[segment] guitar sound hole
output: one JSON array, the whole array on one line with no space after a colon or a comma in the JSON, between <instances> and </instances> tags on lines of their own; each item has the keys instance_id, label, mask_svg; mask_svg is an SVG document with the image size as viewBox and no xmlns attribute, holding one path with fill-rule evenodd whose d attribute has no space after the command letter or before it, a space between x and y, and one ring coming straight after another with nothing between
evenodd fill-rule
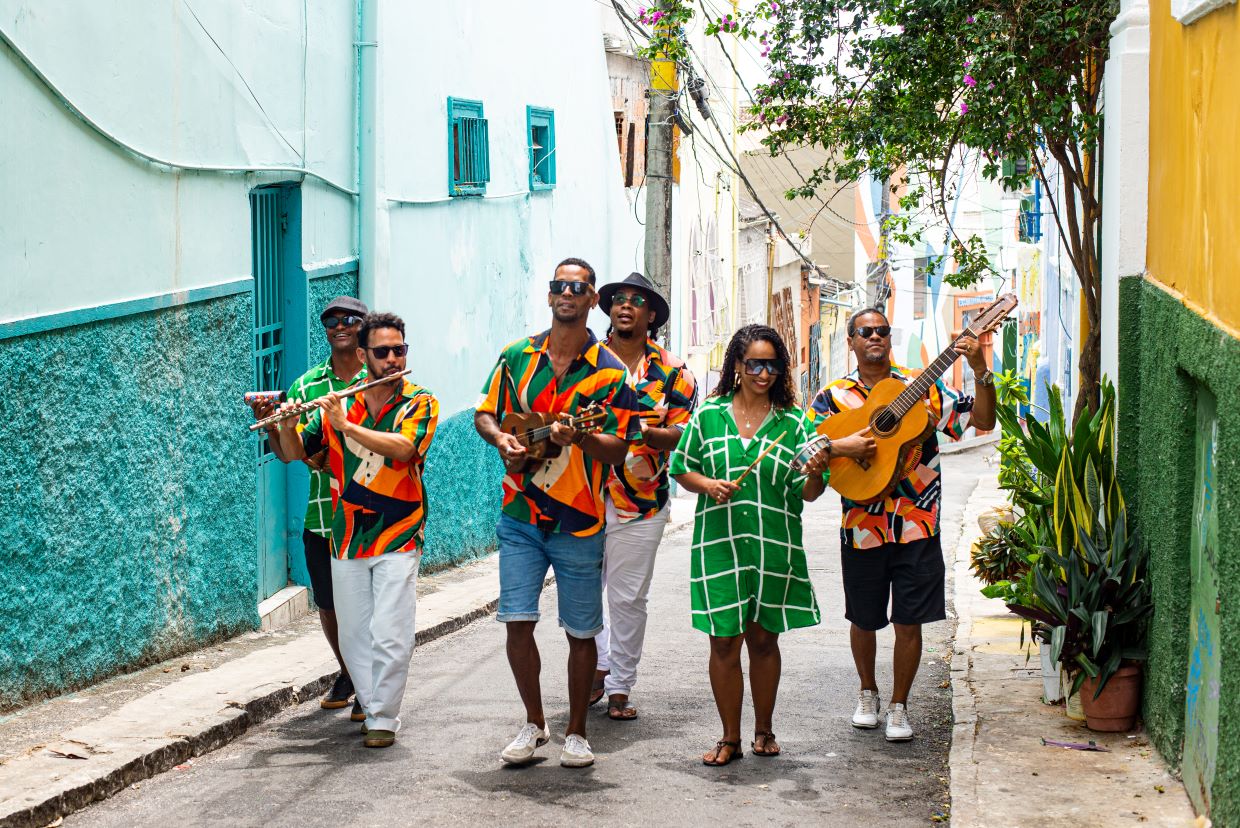
<instances>
[{"instance_id":1,"label":"guitar sound hole","mask_svg":"<svg viewBox=\"0 0 1240 828\"><path fill-rule=\"evenodd\" d=\"M893 433L899 424L899 419L893 412L888 409L882 409L875 415L871 421L871 428L876 435L885 436Z\"/></svg>"}]
</instances>

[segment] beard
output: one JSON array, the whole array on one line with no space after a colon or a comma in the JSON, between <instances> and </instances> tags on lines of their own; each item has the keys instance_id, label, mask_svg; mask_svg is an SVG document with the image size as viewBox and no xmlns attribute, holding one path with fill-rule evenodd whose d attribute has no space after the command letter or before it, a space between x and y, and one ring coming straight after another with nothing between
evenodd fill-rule
<instances>
[{"instance_id":1,"label":"beard","mask_svg":"<svg viewBox=\"0 0 1240 828\"><path fill-rule=\"evenodd\" d=\"M584 313L573 310L561 310L560 308L553 306L553 319L558 322L563 323L573 323L578 321L583 317Z\"/></svg>"},{"instance_id":2,"label":"beard","mask_svg":"<svg viewBox=\"0 0 1240 828\"><path fill-rule=\"evenodd\" d=\"M613 329L613 333L619 338L630 340L636 338L639 332L635 329L622 330L618 329Z\"/></svg>"}]
</instances>

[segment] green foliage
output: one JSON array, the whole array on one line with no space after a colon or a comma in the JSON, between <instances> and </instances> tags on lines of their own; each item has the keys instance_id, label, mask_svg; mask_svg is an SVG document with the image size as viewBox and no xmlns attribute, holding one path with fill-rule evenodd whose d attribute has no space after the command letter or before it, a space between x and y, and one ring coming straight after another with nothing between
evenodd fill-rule
<instances>
[{"instance_id":1,"label":"green foliage","mask_svg":"<svg viewBox=\"0 0 1240 828\"><path fill-rule=\"evenodd\" d=\"M790 197L830 196L834 184L856 180L866 173L889 185L900 208L882 218L884 233L908 246L947 239L955 268L946 281L962 288L996 272L983 240L976 234L959 235L952 221L958 171L967 167L1012 191L1027 187L1036 176L1061 196L1052 206L1052 219L1080 281L1091 332L1080 348L1083 381L1078 403L1096 407L1099 372L1099 254L1095 236L1101 214L1098 168L1102 130L1101 78L1119 0L765 0L736 20L728 16L707 19L707 33L729 33L758 42L769 65L769 80L756 88L750 129L768 130L763 142L772 154L804 145L831 149L822 165L786 194ZM683 28L652 33L650 54L676 49ZM691 0L660 0L660 7L674 7L682 24L693 14ZM1052 158L1058 172L1046 171Z\"/></svg>"},{"instance_id":2,"label":"green foliage","mask_svg":"<svg viewBox=\"0 0 1240 828\"><path fill-rule=\"evenodd\" d=\"M1001 581L1011 581L1020 577L1029 567L1017 527L1013 523L999 522L994 529L979 540L972 549L970 566L975 576L987 585L993 585Z\"/></svg>"},{"instance_id":3,"label":"green foliage","mask_svg":"<svg viewBox=\"0 0 1240 828\"><path fill-rule=\"evenodd\" d=\"M1053 657L1074 675L1074 693L1087 676L1099 678L1099 692L1123 661L1144 659L1145 623L1152 609L1146 577L1147 556L1129 528L1127 510L1115 471L1113 442L1115 401L1114 386L1104 380L1098 411L1079 418L1074 428L1069 430L1057 389L1052 389L1048 423L1029 420L1022 426L1011 406L998 406L998 416L1006 435L1011 435L1029 464L1029 489L1011 489L1026 505L1025 517L1033 516L1029 528L1038 532L1038 554L1024 583L1036 599L1009 602L1009 610L1042 626L1051 645Z\"/></svg>"}]
</instances>

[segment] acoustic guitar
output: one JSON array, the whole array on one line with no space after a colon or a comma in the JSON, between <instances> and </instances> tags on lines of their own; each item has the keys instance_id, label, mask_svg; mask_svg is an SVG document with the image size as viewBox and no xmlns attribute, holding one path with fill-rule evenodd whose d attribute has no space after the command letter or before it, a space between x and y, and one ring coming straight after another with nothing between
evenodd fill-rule
<instances>
[{"instance_id":1,"label":"acoustic guitar","mask_svg":"<svg viewBox=\"0 0 1240 828\"><path fill-rule=\"evenodd\" d=\"M511 472L526 472L544 461L556 458L561 454L563 447L550 441L551 427L555 422L562 422L579 431L593 433L601 429L608 413L597 403L592 403L567 420L560 414L545 412L526 413L512 412L505 415L500 424L500 430L516 437L527 450L525 457L506 465Z\"/></svg>"},{"instance_id":2,"label":"acoustic guitar","mask_svg":"<svg viewBox=\"0 0 1240 828\"><path fill-rule=\"evenodd\" d=\"M893 377L885 379L876 384L861 407L836 413L820 423L816 430L821 436L811 439L793 461L793 469L800 471L832 440L865 431L876 441L876 453L867 462L839 456L830 459L830 486L848 500L865 505L881 501L915 468L920 459L920 446L934 433L936 425L925 402L926 395L935 382L960 356L953 348L964 337L978 337L996 328L1018 304L1014 294L1005 294L990 305L915 379L907 384Z\"/></svg>"}]
</instances>

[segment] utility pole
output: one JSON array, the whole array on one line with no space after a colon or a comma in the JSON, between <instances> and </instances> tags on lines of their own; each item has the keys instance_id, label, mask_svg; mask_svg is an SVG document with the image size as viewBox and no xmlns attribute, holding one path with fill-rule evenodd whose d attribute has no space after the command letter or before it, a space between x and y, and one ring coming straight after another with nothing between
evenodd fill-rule
<instances>
[{"instance_id":1,"label":"utility pole","mask_svg":"<svg viewBox=\"0 0 1240 828\"><path fill-rule=\"evenodd\" d=\"M645 224L644 258L647 275L665 299L675 308L671 295L673 144L673 129L678 91L676 63L661 52L651 63L645 177L647 193ZM661 20L656 26L661 35L671 35L671 27Z\"/></svg>"}]
</instances>

